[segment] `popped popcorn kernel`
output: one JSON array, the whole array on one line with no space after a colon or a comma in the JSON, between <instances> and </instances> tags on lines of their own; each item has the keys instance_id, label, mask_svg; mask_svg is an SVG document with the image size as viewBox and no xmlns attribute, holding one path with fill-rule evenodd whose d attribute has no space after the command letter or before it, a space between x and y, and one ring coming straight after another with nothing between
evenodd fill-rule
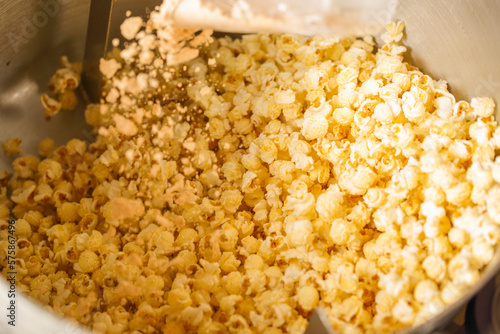
<instances>
[{"instance_id":1,"label":"popped popcorn kernel","mask_svg":"<svg viewBox=\"0 0 500 334\"><path fill-rule=\"evenodd\" d=\"M493 116L495 109L495 104L492 98L486 97L483 97L479 98L473 98L471 101L471 107L473 108L473 112L479 117L483 117L484 118Z\"/></svg>"},{"instance_id":2,"label":"popped popcorn kernel","mask_svg":"<svg viewBox=\"0 0 500 334\"><path fill-rule=\"evenodd\" d=\"M95 271L98 267L100 263L99 259L96 253L91 251L85 250L80 256L76 265L75 263L75 269L82 272L87 273Z\"/></svg>"},{"instance_id":3,"label":"popped popcorn kernel","mask_svg":"<svg viewBox=\"0 0 500 334\"><path fill-rule=\"evenodd\" d=\"M81 63L70 63L64 55L60 60L63 67L57 71L51 78L48 87L49 91L55 98L50 96L47 94L42 94L40 98L41 99L41 103L45 110L45 115L47 119L54 116L62 109L67 110L74 110L78 104L78 99L74 91L79 86L81 69Z\"/></svg>"},{"instance_id":4,"label":"popped popcorn kernel","mask_svg":"<svg viewBox=\"0 0 500 334\"><path fill-rule=\"evenodd\" d=\"M299 291L297 295L299 306L306 311L310 311L314 309L317 305L319 300L319 296L318 292L314 287L310 286L303 286Z\"/></svg>"},{"instance_id":5,"label":"popped popcorn kernel","mask_svg":"<svg viewBox=\"0 0 500 334\"><path fill-rule=\"evenodd\" d=\"M123 23L120 25L120 29L122 36L126 38L128 40L130 40L136 37L136 35L139 31L144 22L142 18L140 17L130 17L126 19L125 19Z\"/></svg>"}]
</instances>

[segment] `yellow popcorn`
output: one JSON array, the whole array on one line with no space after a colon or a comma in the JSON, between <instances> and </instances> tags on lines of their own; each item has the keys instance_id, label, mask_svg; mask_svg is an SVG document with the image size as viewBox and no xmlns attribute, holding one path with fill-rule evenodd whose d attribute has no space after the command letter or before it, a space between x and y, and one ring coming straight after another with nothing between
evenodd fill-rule
<instances>
[{"instance_id":1,"label":"yellow popcorn","mask_svg":"<svg viewBox=\"0 0 500 334\"><path fill-rule=\"evenodd\" d=\"M407 301L400 299L394 306L392 310L392 316L396 319L402 323L404 323L411 324L414 320L414 312L413 308L409 305Z\"/></svg>"},{"instance_id":2,"label":"yellow popcorn","mask_svg":"<svg viewBox=\"0 0 500 334\"><path fill-rule=\"evenodd\" d=\"M278 149L274 143L268 138L262 138L262 140L258 141L258 146L260 154L260 158L265 162L268 163L272 163L277 157L278 153Z\"/></svg>"},{"instance_id":3,"label":"yellow popcorn","mask_svg":"<svg viewBox=\"0 0 500 334\"><path fill-rule=\"evenodd\" d=\"M28 238L31 236L32 232L31 224L25 219L18 219L15 224L15 232L18 237L23 238Z\"/></svg>"},{"instance_id":4,"label":"yellow popcorn","mask_svg":"<svg viewBox=\"0 0 500 334\"><path fill-rule=\"evenodd\" d=\"M242 287L243 279L241 273L237 271L233 271L226 276L222 279L222 284L228 292L228 293L237 295L242 293Z\"/></svg>"},{"instance_id":5,"label":"yellow popcorn","mask_svg":"<svg viewBox=\"0 0 500 334\"><path fill-rule=\"evenodd\" d=\"M373 208L377 208L381 206L385 203L387 197L384 190L379 188L370 188L364 196L364 199L368 207Z\"/></svg>"},{"instance_id":6,"label":"yellow popcorn","mask_svg":"<svg viewBox=\"0 0 500 334\"><path fill-rule=\"evenodd\" d=\"M314 287L310 286L306 286L301 288L298 292L297 296L300 307L306 311L310 311L316 307L318 303L319 299L319 295L317 290Z\"/></svg>"},{"instance_id":7,"label":"yellow popcorn","mask_svg":"<svg viewBox=\"0 0 500 334\"><path fill-rule=\"evenodd\" d=\"M385 290L381 290L376 294L375 299L376 305L376 309L379 314L384 315L392 313L392 311L393 307L396 302L395 298L387 292Z\"/></svg>"},{"instance_id":8,"label":"yellow popcorn","mask_svg":"<svg viewBox=\"0 0 500 334\"><path fill-rule=\"evenodd\" d=\"M461 285L456 284L452 283L447 283L442 289L441 295L441 299L446 303L451 303L455 301L460 297L463 292L463 286Z\"/></svg>"},{"instance_id":9,"label":"yellow popcorn","mask_svg":"<svg viewBox=\"0 0 500 334\"><path fill-rule=\"evenodd\" d=\"M236 212L238 208L241 204L243 197L239 191L237 190L227 190L222 193L221 198L221 203L224 208L230 212Z\"/></svg>"},{"instance_id":10,"label":"yellow popcorn","mask_svg":"<svg viewBox=\"0 0 500 334\"><path fill-rule=\"evenodd\" d=\"M168 301L171 306L179 309L183 309L190 306L192 303L192 301L188 292L184 290L180 289L172 289L168 294Z\"/></svg>"},{"instance_id":11,"label":"yellow popcorn","mask_svg":"<svg viewBox=\"0 0 500 334\"><path fill-rule=\"evenodd\" d=\"M342 189L348 193L352 195L364 195L368 189L372 186L376 179L376 175L370 167L364 166L360 166L356 169L350 170L342 174L339 183Z\"/></svg>"},{"instance_id":12,"label":"yellow popcorn","mask_svg":"<svg viewBox=\"0 0 500 334\"><path fill-rule=\"evenodd\" d=\"M50 93L57 96L57 100L46 94L41 94L41 103L45 110L45 116L49 118L56 115L61 109L72 110L78 105L78 99L74 91L79 86L81 67L81 63L70 63L64 55L61 59L62 68L58 70L52 77L48 86Z\"/></svg>"},{"instance_id":13,"label":"yellow popcorn","mask_svg":"<svg viewBox=\"0 0 500 334\"><path fill-rule=\"evenodd\" d=\"M57 210L57 211L58 216L62 222L74 222L78 220L79 216L77 212L77 207L76 203L70 203L66 202L61 205Z\"/></svg>"},{"instance_id":14,"label":"yellow popcorn","mask_svg":"<svg viewBox=\"0 0 500 334\"><path fill-rule=\"evenodd\" d=\"M337 84L340 86L344 86L350 83L356 83L359 72L356 68L346 67L339 72L336 77Z\"/></svg>"},{"instance_id":15,"label":"yellow popcorn","mask_svg":"<svg viewBox=\"0 0 500 334\"><path fill-rule=\"evenodd\" d=\"M332 117L338 124L346 126L351 124L353 122L354 118L354 112L352 109L348 108L338 108L333 111Z\"/></svg>"},{"instance_id":16,"label":"yellow popcorn","mask_svg":"<svg viewBox=\"0 0 500 334\"><path fill-rule=\"evenodd\" d=\"M38 164L38 171L42 176L44 182L46 183L53 182L59 179L62 175L62 169L61 165L57 161L49 159L44 160Z\"/></svg>"},{"instance_id":17,"label":"yellow popcorn","mask_svg":"<svg viewBox=\"0 0 500 334\"><path fill-rule=\"evenodd\" d=\"M220 265L222 270L223 271L227 273L234 272L238 268L241 263L242 262L238 260L233 253L229 252L224 252L219 260Z\"/></svg>"},{"instance_id":18,"label":"yellow popcorn","mask_svg":"<svg viewBox=\"0 0 500 334\"><path fill-rule=\"evenodd\" d=\"M313 240L312 229L312 225L310 221L306 220L296 220L298 221L288 223L285 229L287 233L287 239L290 245L297 247L304 246L308 245Z\"/></svg>"},{"instance_id":19,"label":"yellow popcorn","mask_svg":"<svg viewBox=\"0 0 500 334\"><path fill-rule=\"evenodd\" d=\"M500 169L493 160L500 136L492 116L494 105L487 97L457 102L443 81L435 81L402 60L405 47L399 44L405 26L400 22L389 25L376 54L373 38L334 38L285 35L245 35L241 39L211 38L209 30L198 33L167 26L157 11L141 30L138 24L124 34L135 40L102 62L105 83L102 104L88 106L85 120L95 128L96 141L90 144L75 139L58 148L47 138L39 144L40 158L28 156L13 160L14 176L0 176L0 218L17 217L20 284L44 304L100 332L226 332L303 333L309 313L319 305L326 310L332 325L338 333L368 333L391 332L420 323L440 312L478 280L500 239L499 193ZM50 82L50 90L60 101L43 97L46 107L65 108L76 104L73 91L79 84L78 67L66 61ZM48 279L54 288L36 290Z\"/></svg>"},{"instance_id":20,"label":"yellow popcorn","mask_svg":"<svg viewBox=\"0 0 500 334\"><path fill-rule=\"evenodd\" d=\"M472 259L477 262L477 266L481 267L489 263L493 259L494 253L495 251L493 247L480 238L476 238L472 244Z\"/></svg>"},{"instance_id":21,"label":"yellow popcorn","mask_svg":"<svg viewBox=\"0 0 500 334\"><path fill-rule=\"evenodd\" d=\"M443 259L439 257L434 255L430 255L423 260L422 267L428 276L438 282L441 282L447 275L446 264Z\"/></svg>"},{"instance_id":22,"label":"yellow popcorn","mask_svg":"<svg viewBox=\"0 0 500 334\"><path fill-rule=\"evenodd\" d=\"M440 293L439 292L438 285L432 280L427 279L419 282L416 286L414 290L414 298L418 301L422 303L424 303L427 301L431 300L436 296Z\"/></svg>"}]
</instances>

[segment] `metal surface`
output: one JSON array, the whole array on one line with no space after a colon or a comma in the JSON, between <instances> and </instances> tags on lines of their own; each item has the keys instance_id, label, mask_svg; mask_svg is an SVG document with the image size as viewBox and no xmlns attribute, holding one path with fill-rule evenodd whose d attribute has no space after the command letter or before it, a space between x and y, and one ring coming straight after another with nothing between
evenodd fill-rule
<instances>
[{"instance_id":1,"label":"metal surface","mask_svg":"<svg viewBox=\"0 0 500 334\"><path fill-rule=\"evenodd\" d=\"M89 24L88 24L83 62L82 83L84 89L91 103L99 103L102 83L102 75L99 69L99 65L100 59L106 56L110 38L110 29L114 0L91 0L89 16Z\"/></svg>"},{"instance_id":2,"label":"metal surface","mask_svg":"<svg viewBox=\"0 0 500 334\"><path fill-rule=\"evenodd\" d=\"M304 334L335 334L335 332L328 321L327 316L321 308L316 308L312 313L309 319L309 323L306 330Z\"/></svg>"},{"instance_id":3,"label":"metal surface","mask_svg":"<svg viewBox=\"0 0 500 334\"><path fill-rule=\"evenodd\" d=\"M71 61L82 60L90 0L14 0L0 2L0 142L14 136L20 137L25 153L36 153L38 141L45 137L53 137L59 145L75 137L90 141L92 137L89 127L85 125L82 109L72 112L62 112L50 121L45 121L44 112L39 102L39 95L46 90L46 85L50 77L59 66L58 58L66 54ZM364 29L367 34L380 34L387 18L392 16L404 20L407 26L405 42L409 47L408 58L436 79L447 78L454 94L461 98L470 98L477 95L494 97L498 104L500 95L500 66L497 61L500 48L500 3L494 0L420 0L401 0L394 13L378 12L373 14L373 20ZM494 260L485 271L479 282L475 285L455 303L449 306L445 311L418 328L413 329L408 333L428 333L445 326L464 305L474 295L500 270L500 250L497 250ZM20 298L20 311L18 320L25 325L24 330L14 333L47 333L37 319L45 319L48 327L54 328L53 333L75 333L67 321L58 321L38 306ZM125 2L135 16L140 6L144 12L144 2L119 0L115 6ZM8 157L0 149L0 168L9 168L13 159ZM124 10L115 7L112 20L123 20ZM7 287L3 278L0 282L0 298L7 296ZM117 36L118 29L113 21L109 36ZM0 328L0 333L12 333L12 327ZM2 310L4 299L0 299Z\"/></svg>"}]
</instances>

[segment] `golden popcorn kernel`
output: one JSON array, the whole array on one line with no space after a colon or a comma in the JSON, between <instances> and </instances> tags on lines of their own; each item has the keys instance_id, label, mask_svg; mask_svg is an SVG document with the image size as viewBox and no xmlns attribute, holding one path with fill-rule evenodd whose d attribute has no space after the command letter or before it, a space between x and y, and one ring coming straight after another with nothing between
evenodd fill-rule
<instances>
[{"instance_id":1,"label":"golden popcorn kernel","mask_svg":"<svg viewBox=\"0 0 500 334\"><path fill-rule=\"evenodd\" d=\"M16 235L20 238L28 238L31 236L32 232L31 224L26 220L24 219L17 219L15 223L15 231Z\"/></svg>"},{"instance_id":2,"label":"golden popcorn kernel","mask_svg":"<svg viewBox=\"0 0 500 334\"><path fill-rule=\"evenodd\" d=\"M120 197L115 197L102 207L102 213L105 218L110 221L121 221L123 220L141 216L144 214L144 206L142 201Z\"/></svg>"},{"instance_id":3,"label":"golden popcorn kernel","mask_svg":"<svg viewBox=\"0 0 500 334\"><path fill-rule=\"evenodd\" d=\"M21 153L23 151L20 145L21 145L21 141L18 137L8 138L5 142L2 143L2 147L5 153L9 156L10 156Z\"/></svg>"},{"instance_id":4,"label":"golden popcorn kernel","mask_svg":"<svg viewBox=\"0 0 500 334\"><path fill-rule=\"evenodd\" d=\"M298 303L302 309L306 311L310 311L314 309L317 305L319 300L319 294L317 290L313 287L311 286L304 286L297 292Z\"/></svg>"},{"instance_id":5,"label":"golden popcorn kernel","mask_svg":"<svg viewBox=\"0 0 500 334\"><path fill-rule=\"evenodd\" d=\"M237 211L238 208L241 204L243 197L239 191L237 190L227 190L222 193L221 199L221 203L224 208L228 211L233 213Z\"/></svg>"},{"instance_id":6,"label":"golden popcorn kernel","mask_svg":"<svg viewBox=\"0 0 500 334\"><path fill-rule=\"evenodd\" d=\"M495 105L494 100L488 97L482 97L480 98L473 98L471 101L471 106L473 109L473 111L477 116L481 117L485 117L484 118L493 116L495 108Z\"/></svg>"},{"instance_id":7,"label":"golden popcorn kernel","mask_svg":"<svg viewBox=\"0 0 500 334\"><path fill-rule=\"evenodd\" d=\"M221 266L221 270L226 273L230 273L236 271L240 265L241 263L232 252L224 252L219 260L220 266Z\"/></svg>"},{"instance_id":8,"label":"golden popcorn kernel","mask_svg":"<svg viewBox=\"0 0 500 334\"><path fill-rule=\"evenodd\" d=\"M228 293L237 295L241 294L243 287L242 288L243 278L241 273L237 271L233 271L223 278L222 283L225 288L228 292Z\"/></svg>"},{"instance_id":9,"label":"golden popcorn kernel","mask_svg":"<svg viewBox=\"0 0 500 334\"><path fill-rule=\"evenodd\" d=\"M75 203L65 202L57 209L57 214L61 221L64 222L75 222L79 220L79 216L77 210L78 204Z\"/></svg>"},{"instance_id":10,"label":"golden popcorn kernel","mask_svg":"<svg viewBox=\"0 0 500 334\"><path fill-rule=\"evenodd\" d=\"M59 94L58 99L60 103L60 108L64 110L74 110L78 104L78 100L77 96L73 90L67 90Z\"/></svg>"}]
</instances>

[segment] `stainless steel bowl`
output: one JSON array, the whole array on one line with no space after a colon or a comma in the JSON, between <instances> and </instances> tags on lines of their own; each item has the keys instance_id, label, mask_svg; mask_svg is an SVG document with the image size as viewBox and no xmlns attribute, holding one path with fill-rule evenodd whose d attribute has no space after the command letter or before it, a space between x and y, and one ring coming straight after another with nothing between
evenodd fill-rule
<instances>
[{"instance_id":1,"label":"stainless steel bowl","mask_svg":"<svg viewBox=\"0 0 500 334\"><path fill-rule=\"evenodd\" d=\"M58 58L65 54L73 61L82 59L90 0L16 0L0 2L0 129L0 141L16 136L23 140L24 153L36 153L38 141L45 137L53 137L57 144L63 144L71 138L78 138L89 141L93 140L90 128L84 124L83 105L73 112L63 112L52 120L46 122L38 96L45 91L47 81L59 66ZM493 0L423 0L419 1L401 0L394 13L374 13L372 22L365 27L365 33L380 34L387 19L394 18L403 20L407 26L405 42L409 48L408 57L412 62L437 79L444 78L449 82L453 93L459 98L468 99L475 96L490 96L500 102L500 66L497 62L500 46L500 2ZM16 292L17 314L16 327L7 325L8 284L2 277L0 284L0 333L44 333L65 334L86 332L65 320L55 317ZM493 262L487 267L478 283L441 314L407 333L427 333L446 325L467 302L476 293L500 270L500 252L498 248ZM113 20L124 19L125 8L131 8L135 14L144 10L144 3L130 0L119 0L117 4ZM11 159L0 152L0 169L10 169ZM117 34L116 27L111 33Z\"/></svg>"}]
</instances>

